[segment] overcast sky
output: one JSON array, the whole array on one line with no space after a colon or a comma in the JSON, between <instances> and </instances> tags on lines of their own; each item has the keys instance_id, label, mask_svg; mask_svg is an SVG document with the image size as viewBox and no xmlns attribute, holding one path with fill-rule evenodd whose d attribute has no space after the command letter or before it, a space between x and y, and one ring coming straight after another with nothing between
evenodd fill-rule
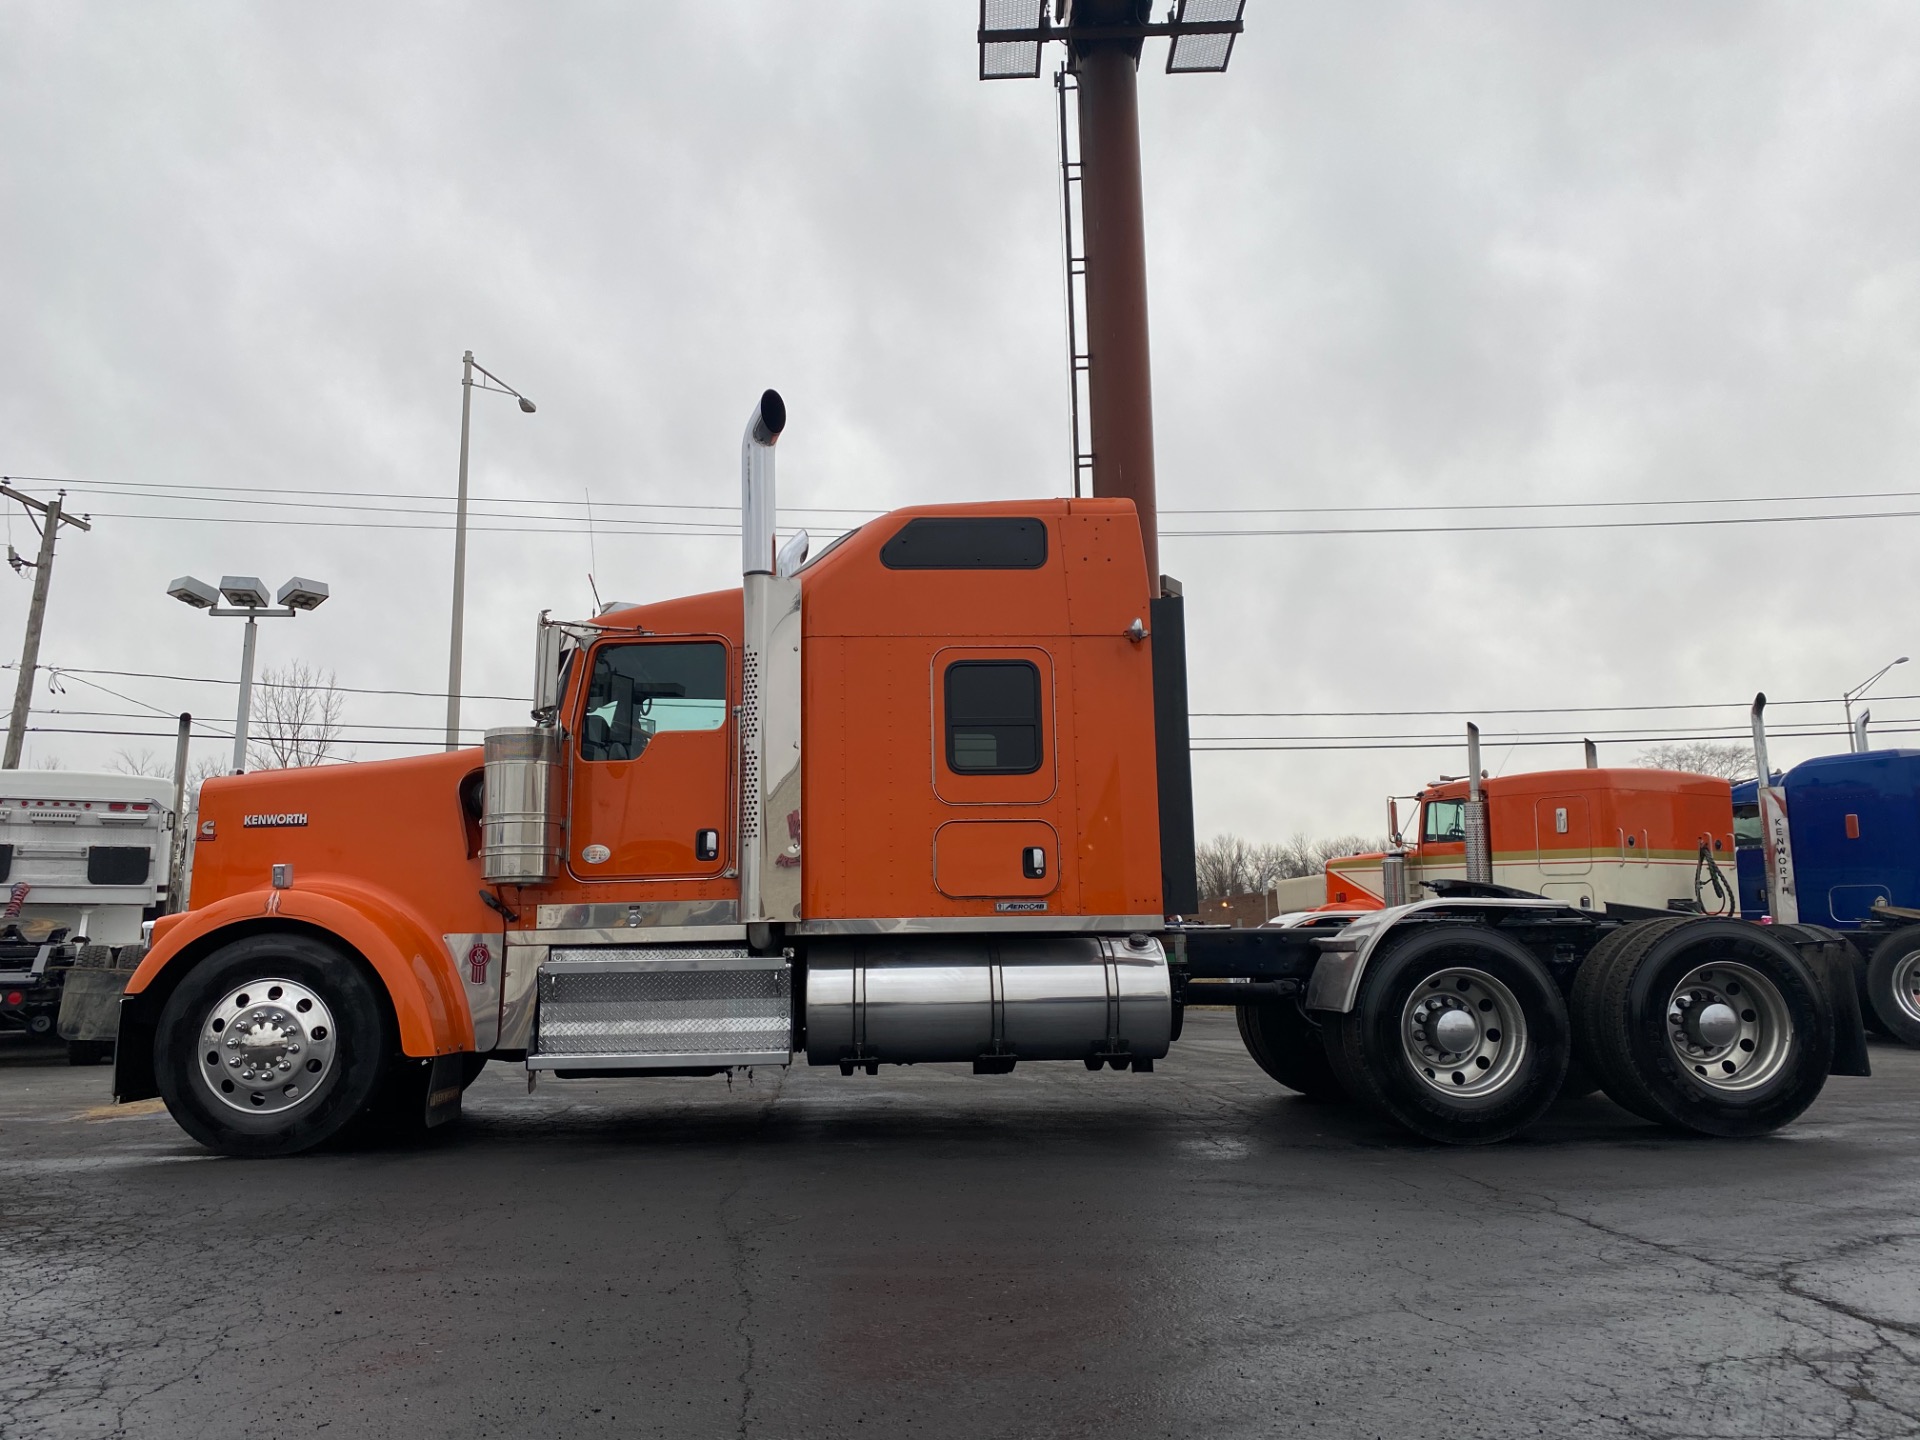
<instances>
[{"instance_id":1,"label":"overcast sky","mask_svg":"<svg viewBox=\"0 0 1920 1440\"><path fill-rule=\"evenodd\" d=\"M43 664L232 680L241 630L164 598L175 574L320 577L334 598L316 614L261 624L262 666L307 661L354 687L431 691L444 686L462 349L539 403L476 395L471 484L483 497L470 550L467 685L476 694L524 693L536 611L590 612L589 567L603 596L641 601L737 583L737 544L658 523L723 519L736 503L738 432L761 387L787 396L781 497L820 540L857 515L901 504L1065 493L1069 478L1052 86L976 80L973 0L630 4L8 4L0 12L0 473L64 478L95 529L62 537ZM1226 76L1166 77L1157 41L1141 76L1160 496L1165 531L1402 528L1405 534L1166 536L1162 567L1186 582L1196 712L1454 711L1427 715L1198 717L1195 733L1329 746L1196 756L1199 826L1264 838L1382 828L1383 797L1464 767L1458 748L1342 748L1356 736L1449 737L1479 714L1491 770L1578 765L1582 732L1624 764L1644 743L1606 732L1739 730L1750 695L1831 702L1776 712L1837 733L1776 743L1776 759L1841 749L1839 692L1920 643L1920 519L1446 534L1451 525L1920 511L1920 4L1694 0L1330 4L1253 0ZM37 694L36 726L161 732L182 707L230 727L233 687L94 673ZM434 739L441 701L350 695L347 714L363 759ZM166 738L39 733L28 755L84 769ZM1410 512L1377 507L1659 500L1705 506ZM0 572L0 649L16 657L30 582ZM1504 708L1700 704L1711 710L1500 715ZM471 725L513 723L523 706L469 701ZM1884 700L1874 719L1920 725L1920 701ZM1881 682L1887 696L1920 695L1920 662ZM35 534L15 505L7 539L30 555ZM1557 745L1508 746L1514 731L1565 733Z\"/></svg>"}]
</instances>

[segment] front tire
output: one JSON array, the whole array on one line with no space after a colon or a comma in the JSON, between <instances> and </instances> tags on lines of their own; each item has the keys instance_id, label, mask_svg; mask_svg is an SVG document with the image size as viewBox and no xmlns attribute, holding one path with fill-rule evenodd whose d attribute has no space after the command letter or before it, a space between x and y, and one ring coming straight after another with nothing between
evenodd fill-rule
<instances>
[{"instance_id":1,"label":"front tire","mask_svg":"<svg viewBox=\"0 0 1920 1440\"><path fill-rule=\"evenodd\" d=\"M1716 1136L1750 1136L1774 1131L1800 1115L1821 1091L1833 1057L1834 1027L1831 1006L1821 982L1791 945L1753 924L1735 920L1690 918L1628 927L1596 973L1575 986L1583 1032L1591 1037L1588 1057L1611 1098L1656 1123Z\"/></svg>"},{"instance_id":2,"label":"front tire","mask_svg":"<svg viewBox=\"0 0 1920 1440\"><path fill-rule=\"evenodd\" d=\"M155 1037L155 1081L172 1116L197 1141L223 1154L252 1157L289 1155L313 1148L336 1136L364 1112L382 1090L394 1047L390 1023L375 984L355 961L320 939L293 933L274 933L239 939L211 953L184 978L162 1010Z\"/></svg>"},{"instance_id":3,"label":"front tire","mask_svg":"<svg viewBox=\"0 0 1920 1440\"><path fill-rule=\"evenodd\" d=\"M1325 1103L1344 1103L1353 1097L1334 1072L1320 1026L1308 1018L1293 999L1275 1002L1235 1006L1239 1031L1250 1056L1270 1078L1312 1100Z\"/></svg>"},{"instance_id":4,"label":"front tire","mask_svg":"<svg viewBox=\"0 0 1920 1440\"><path fill-rule=\"evenodd\" d=\"M1909 926L1889 934L1876 946L1866 967L1865 990L1870 1014L1887 1035L1909 1045L1920 1046L1920 926Z\"/></svg>"},{"instance_id":5,"label":"front tire","mask_svg":"<svg viewBox=\"0 0 1920 1440\"><path fill-rule=\"evenodd\" d=\"M1403 941L1371 959L1352 1012L1329 1019L1329 1056L1336 1075L1354 1095L1424 1138L1451 1144L1484 1144L1506 1139L1539 1118L1555 1100L1567 1072L1571 1047L1567 1008L1550 975L1525 947L1484 925L1442 924L1414 928Z\"/></svg>"}]
</instances>

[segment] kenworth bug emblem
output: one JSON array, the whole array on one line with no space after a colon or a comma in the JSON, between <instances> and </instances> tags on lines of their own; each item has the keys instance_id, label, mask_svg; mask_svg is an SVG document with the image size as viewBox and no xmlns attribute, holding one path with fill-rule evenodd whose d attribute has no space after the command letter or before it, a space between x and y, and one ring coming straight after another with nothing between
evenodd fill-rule
<instances>
[{"instance_id":1,"label":"kenworth bug emblem","mask_svg":"<svg viewBox=\"0 0 1920 1440\"><path fill-rule=\"evenodd\" d=\"M486 984L487 972L492 957L489 945L483 941L477 941L470 947L466 958L470 981L473 985L482 986Z\"/></svg>"}]
</instances>

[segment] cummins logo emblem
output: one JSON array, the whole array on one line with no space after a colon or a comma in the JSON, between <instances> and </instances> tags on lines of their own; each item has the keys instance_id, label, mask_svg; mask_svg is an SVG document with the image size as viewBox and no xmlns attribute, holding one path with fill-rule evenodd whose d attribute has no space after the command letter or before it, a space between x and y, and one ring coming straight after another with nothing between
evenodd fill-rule
<instances>
[{"instance_id":1,"label":"cummins logo emblem","mask_svg":"<svg viewBox=\"0 0 1920 1440\"><path fill-rule=\"evenodd\" d=\"M243 817L243 828L273 828L306 827L309 819L305 812L294 813L251 814Z\"/></svg>"}]
</instances>

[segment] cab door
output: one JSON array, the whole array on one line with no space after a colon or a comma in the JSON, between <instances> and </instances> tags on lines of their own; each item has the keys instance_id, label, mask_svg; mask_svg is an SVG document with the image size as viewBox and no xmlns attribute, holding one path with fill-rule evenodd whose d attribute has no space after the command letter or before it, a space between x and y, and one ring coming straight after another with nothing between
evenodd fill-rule
<instances>
[{"instance_id":1,"label":"cab door","mask_svg":"<svg viewBox=\"0 0 1920 1440\"><path fill-rule=\"evenodd\" d=\"M587 653L585 693L574 718L568 868L580 880L703 879L720 875L733 863L730 827L734 744L729 679L732 669L730 646L716 636L605 639Z\"/></svg>"}]
</instances>

